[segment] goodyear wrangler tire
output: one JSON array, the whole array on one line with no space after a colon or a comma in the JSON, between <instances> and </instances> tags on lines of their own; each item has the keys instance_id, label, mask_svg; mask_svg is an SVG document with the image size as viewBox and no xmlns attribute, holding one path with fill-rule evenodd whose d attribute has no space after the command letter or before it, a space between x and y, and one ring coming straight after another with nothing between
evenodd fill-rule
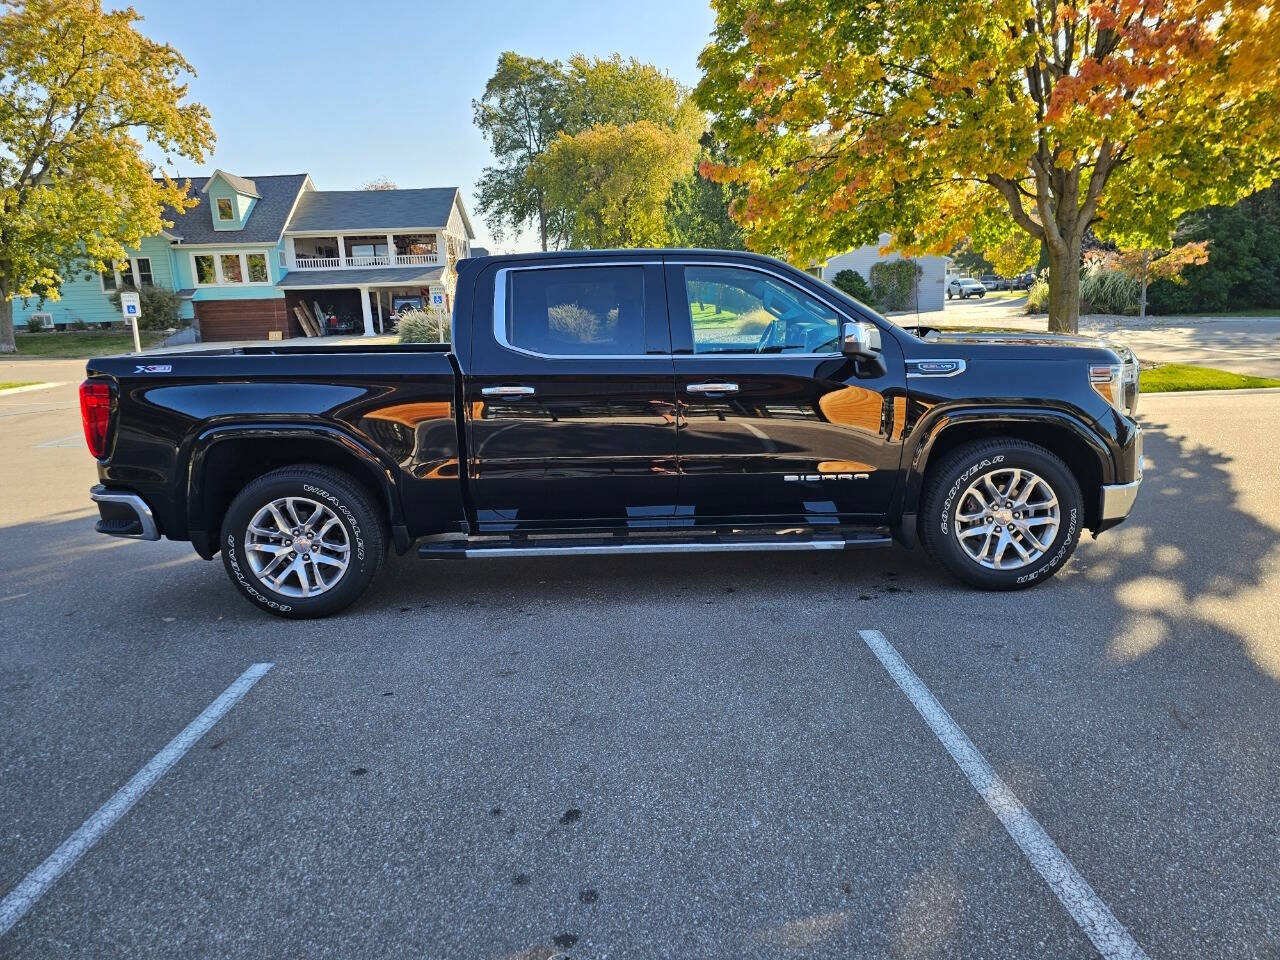
<instances>
[{"instance_id":1,"label":"goodyear wrangler tire","mask_svg":"<svg viewBox=\"0 0 1280 960\"><path fill-rule=\"evenodd\" d=\"M372 583L385 557L387 539L383 516L364 487L340 471L316 465L302 465L275 470L252 481L237 495L226 512L221 529L223 563L232 582L252 604L272 614L293 620L328 616L354 603Z\"/></svg>"},{"instance_id":2,"label":"goodyear wrangler tire","mask_svg":"<svg viewBox=\"0 0 1280 960\"><path fill-rule=\"evenodd\" d=\"M918 524L921 541L932 558L959 579L980 589L1003 590L1022 589L1047 580L1067 562L1078 543L1083 519L1082 496L1078 482L1063 461L1043 447L1016 439L992 439L972 442L957 449L928 471Z\"/></svg>"}]
</instances>

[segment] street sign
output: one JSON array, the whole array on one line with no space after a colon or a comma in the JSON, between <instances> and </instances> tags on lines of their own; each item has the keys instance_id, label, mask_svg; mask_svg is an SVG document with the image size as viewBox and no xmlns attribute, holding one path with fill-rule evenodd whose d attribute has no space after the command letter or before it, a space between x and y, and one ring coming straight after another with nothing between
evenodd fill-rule
<instances>
[{"instance_id":1,"label":"street sign","mask_svg":"<svg viewBox=\"0 0 1280 960\"><path fill-rule=\"evenodd\" d=\"M141 314L140 294L135 291L121 291L120 296L120 302L122 313L125 319L131 323L136 352L141 352L141 345L138 324Z\"/></svg>"},{"instance_id":2,"label":"street sign","mask_svg":"<svg viewBox=\"0 0 1280 960\"><path fill-rule=\"evenodd\" d=\"M443 294L439 293L434 293L432 296L433 305L443 305Z\"/></svg>"}]
</instances>

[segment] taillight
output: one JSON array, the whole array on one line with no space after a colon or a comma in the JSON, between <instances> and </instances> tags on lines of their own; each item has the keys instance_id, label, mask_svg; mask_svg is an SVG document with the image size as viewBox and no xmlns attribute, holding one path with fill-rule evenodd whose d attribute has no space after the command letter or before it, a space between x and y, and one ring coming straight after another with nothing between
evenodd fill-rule
<instances>
[{"instance_id":1,"label":"taillight","mask_svg":"<svg viewBox=\"0 0 1280 960\"><path fill-rule=\"evenodd\" d=\"M103 381L87 380L80 385L80 402L83 426L87 445L92 455L98 459L105 458L107 451L107 441L111 416L111 385Z\"/></svg>"}]
</instances>

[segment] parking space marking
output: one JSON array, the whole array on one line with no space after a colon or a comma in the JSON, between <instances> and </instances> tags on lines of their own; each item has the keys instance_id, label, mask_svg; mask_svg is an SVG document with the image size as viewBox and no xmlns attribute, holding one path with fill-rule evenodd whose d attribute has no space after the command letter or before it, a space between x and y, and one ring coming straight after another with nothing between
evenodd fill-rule
<instances>
[{"instance_id":1,"label":"parking space marking","mask_svg":"<svg viewBox=\"0 0 1280 960\"><path fill-rule=\"evenodd\" d=\"M73 434L35 444L34 447L38 449L54 447L78 447L83 441L83 434Z\"/></svg>"},{"instance_id":2,"label":"parking space marking","mask_svg":"<svg viewBox=\"0 0 1280 960\"><path fill-rule=\"evenodd\" d=\"M983 756L882 633L875 630L860 630L859 634L934 733L974 788L1001 822L1015 843L1106 960L1149 960L1146 954Z\"/></svg>"},{"instance_id":3,"label":"parking space marking","mask_svg":"<svg viewBox=\"0 0 1280 960\"><path fill-rule=\"evenodd\" d=\"M43 862L28 874L0 904L0 936L4 935L35 903L86 852L210 729L273 667L273 663L257 663L247 669L197 717L91 816Z\"/></svg>"}]
</instances>

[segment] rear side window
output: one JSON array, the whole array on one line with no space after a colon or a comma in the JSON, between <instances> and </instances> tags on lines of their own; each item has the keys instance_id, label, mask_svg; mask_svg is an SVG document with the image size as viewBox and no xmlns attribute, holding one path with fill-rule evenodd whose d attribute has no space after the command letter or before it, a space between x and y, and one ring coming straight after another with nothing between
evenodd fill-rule
<instances>
[{"instance_id":1,"label":"rear side window","mask_svg":"<svg viewBox=\"0 0 1280 960\"><path fill-rule=\"evenodd\" d=\"M645 354L644 268L639 266L514 270L509 275L508 311L505 320L505 337L507 344L540 354L557 356L638 355Z\"/></svg>"}]
</instances>

